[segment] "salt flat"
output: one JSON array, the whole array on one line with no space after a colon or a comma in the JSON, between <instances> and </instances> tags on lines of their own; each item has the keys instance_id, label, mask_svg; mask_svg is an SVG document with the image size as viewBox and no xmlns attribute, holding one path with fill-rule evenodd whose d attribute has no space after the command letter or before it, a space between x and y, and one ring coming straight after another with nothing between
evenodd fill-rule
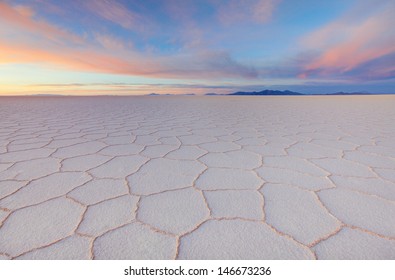
<instances>
[{"instance_id":1,"label":"salt flat","mask_svg":"<svg viewBox=\"0 0 395 280\"><path fill-rule=\"evenodd\" d=\"M214 97L161 96L147 97L0 97L0 259L395 259L395 96L340 96L252 97L222 96Z\"/></svg>"}]
</instances>

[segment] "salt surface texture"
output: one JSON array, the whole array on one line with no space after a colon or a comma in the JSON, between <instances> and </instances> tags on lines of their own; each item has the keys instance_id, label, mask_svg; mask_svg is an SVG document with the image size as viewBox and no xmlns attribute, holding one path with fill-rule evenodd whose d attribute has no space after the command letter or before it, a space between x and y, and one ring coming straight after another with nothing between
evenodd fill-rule
<instances>
[{"instance_id":1,"label":"salt surface texture","mask_svg":"<svg viewBox=\"0 0 395 280\"><path fill-rule=\"evenodd\" d=\"M61 97L0 98L0 259L248 259L394 259L395 240L395 96L240 97L236 96L191 97L160 96L156 97Z\"/></svg>"}]
</instances>

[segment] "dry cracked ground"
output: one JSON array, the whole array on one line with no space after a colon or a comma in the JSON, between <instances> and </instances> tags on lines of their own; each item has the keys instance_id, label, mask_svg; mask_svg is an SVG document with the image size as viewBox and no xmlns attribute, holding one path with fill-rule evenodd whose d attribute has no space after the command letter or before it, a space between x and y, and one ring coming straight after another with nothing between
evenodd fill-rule
<instances>
[{"instance_id":1,"label":"dry cracked ground","mask_svg":"<svg viewBox=\"0 0 395 280\"><path fill-rule=\"evenodd\" d=\"M395 96L279 97L165 97L64 97L0 98L0 259L395 259Z\"/></svg>"}]
</instances>

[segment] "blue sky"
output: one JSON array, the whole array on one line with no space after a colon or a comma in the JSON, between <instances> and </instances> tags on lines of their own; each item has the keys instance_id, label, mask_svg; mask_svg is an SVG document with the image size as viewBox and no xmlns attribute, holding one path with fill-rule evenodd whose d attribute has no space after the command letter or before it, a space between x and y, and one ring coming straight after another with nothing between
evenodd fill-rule
<instances>
[{"instance_id":1,"label":"blue sky","mask_svg":"<svg viewBox=\"0 0 395 280\"><path fill-rule=\"evenodd\" d=\"M336 91L365 91L381 93L395 93L395 36L394 1L388 0L379 1L367 0L354 1L270 0L165 0L132 1L86 0L56 1L52 0L0 1L0 95L18 95L42 93L88 95L111 94L184 93L202 94L208 92L226 93L241 90L284 89L295 90L307 93L324 93Z\"/></svg>"}]
</instances>

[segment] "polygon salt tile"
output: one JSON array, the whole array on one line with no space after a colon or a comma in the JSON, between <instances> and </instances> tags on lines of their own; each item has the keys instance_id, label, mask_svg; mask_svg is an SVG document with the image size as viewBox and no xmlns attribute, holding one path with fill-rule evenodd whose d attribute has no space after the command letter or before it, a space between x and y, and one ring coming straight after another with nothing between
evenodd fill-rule
<instances>
[{"instance_id":1,"label":"polygon salt tile","mask_svg":"<svg viewBox=\"0 0 395 280\"><path fill-rule=\"evenodd\" d=\"M240 220L222 220L220 221L210 220L201 225L198 229L187 235L181 238L181 242L179 252L179 259L277 259L313 259L314 257L311 251L307 248L286 237L280 235L276 233L268 226L260 222L256 222Z\"/></svg>"},{"instance_id":2,"label":"polygon salt tile","mask_svg":"<svg viewBox=\"0 0 395 280\"><path fill-rule=\"evenodd\" d=\"M385 236L395 237L395 203L373 196L367 195L343 188L337 188L335 189L324 190L319 192L319 197L329 211L336 217L348 225L359 227Z\"/></svg>"},{"instance_id":3,"label":"polygon salt tile","mask_svg":"<svg viewBox=\"0 0 395 280\"><path fill-rule=\"evenodd\" d=\"M261 190L265 199L265 206L266 222L270 224L280 231L291 236L301 243L308 245L338 230L341 224L321 205L317 198L313 193L289 186L276 184L266 184Z\"/></svg>"},{"instance_id":4,"label":"polygon salt tile","mask_svg":"<svg viewBox=\"0 0 395 280\"><path fill-rule=\"evenodd\" d=\"M14 181L10 180L6 180L4 181L0 181L0 199L1 199L15 192L21 188L25 185L26 185L26 182Z\"/></svg>"},{"instance_id":5,"label":"polygon salt tile","mask_svg":"<svg viewBox=\"0 0 395 280\"><path fill-rule=\"evenodd\" d=\"M128 194L128 188L124 180L118 179L96 179L89 182L82 186L75 189L67 195L84 204L87 205L93 204L109 199L117 197L123 195Z\"/></svg>"},{"instance_id":6,"label":"polygon salt tile","mask_svg":"<svg viewBox=\"0 0 395 280\"><path fill-rule=\"evenodd\" d=\"M207 143L203 144L200 144L199 147L209 152L227 152L231 151L240 150L241 146L236 144L232 142L226 142L218 141L216 142Z\"/></svg>"},{"instance_id":7,"label":"polygon salt tile","mask_svg":"<svg viewBox=\"0 0 395 280\"><path fill-rule=\"evenodd\" d=\"M384 180L380 178L366 178L352 177L334 176L330 176L336 187L346 188L357 191L363 192L368 194L375 195L382 197L382 198L395 201L395 183L390 182Z\"/></svg>"},{"instance_id":8,"label":"polygon salt tile","mask_svg":"<svg viewBox=\"0 0 395 280\"><path fill-rule=\"evenodd\" d=\"M62 161L62 171L86 171L90 169L94 168L102 164L111 159L111 157L98 154L93 154L91 155L85 155L72 158L69 158Z\"/></svg>"},{"instance_id":9,"label":"polygon salt tile","mask_svg":"<svg viewBox=\"0 0 395 280\"><path fill-rule=\"evenodd\" d=\"M181 146L180 148L171 152L166 155L166 158L173 159L174 159L195 160L203 155L207 153L207 152L195 146Z\"/></svg>"},{"instance_id":10,"label":"polygon salt tile","mask_svg":"<svg viewBox=\"0 0 395 280\"><path fill-rule=\"evenodd\" d=\"M135 218L135 211L137 207L138 198L135 196L126 195L114 199L110 199L102 202L95 205L89 206L79 227L77 232L88 235L93 236L97 236L109 230L120 226L128 222L129 222Z\"/></svg>"},{"instance_id":11,"label":"polygon salt tile","mask_svg":"<svg viewBox=\"0 0 395 280\"><path fill-rule=\"evenodd\" d=\"M216 218L231 218L235 217L258 220L263 220L263 200L261 195L257 191L241 190L227 190L225 191L209 191L203 192L206 198L209 206L211 210L211 215Z\"/></svg>"},{"instance_id":12,"label":"polygon salt tile","mask_svg":"<svg viewBox=\"0 0 395 280\"><path fill-rule=\"evenodd\" d=\"M91 240L86 237L75 235L66 238L46 247L34 250L23 255L15 259L34 260L81 260L90 259L90 248Z\"/></svg>"},{"instance_id":13,"label":"polygon salt tile","mask_svg":"<svg viewBox=\"0 0 395 280\"><path fill-rule=\"evenodd\" d=\"M4 223L0 230L0 252L4 252L12 256L16 256L36 248L48 245L70 235L74 230L82 218L81 216L84 210L82 206L68 199L62 197L44 202L40 204L21 209L12 213Z\"/></svg>"},{"instance_id":14,"label":"polygon salt tile","mask_svg":"<svg viewBox=\"0 0 395 280\"><path fill-rule=\"evenodd\" d=\"M117 157L105 163L100 166L90 170L90 174L91 174L97 178L124 178L129 175L135 172L145 163L150 159L137 155L131 156L123 156Z\"/></svg>"},{"instance_id":15,"label":"polygon salt tile","mask_svg":"<svg viewBox=\"0 0 395 280\"><path fill-rule=\"evenodd\" d=\"M100 151L99 153L103 155L112 156L122 156L135 155L142 151L144 148L144 146L132 143L130 144L112 145L105 148Z\"/></svg>"},{"instance_id":16,"label":"polygon salt tile","mask_svg":"<svg viewBox=\"0 0 395 280\"><path fill-rule=\"evenodd\" d=\"M350 176L363 177L375 177L375 174L366 166L349 160L339 159L335 159L328 158L324 159L314 159L311 161L329 172L334 175Z\"/></svg>"},{"instance_id":17,"label":"polygon salt tile","mask_svg":"<svg viewBox=\"0 0 395 280\"><path fill-rule=\"evenodd\" d=\"M111 231L97 238L94 243L94 253L95 259L104 259L109 260L113 259L118 260L124 259L127 260L138 259L136 260L149 259L170 259L174 258L176 251L176 238L171 236L156 232L139 223L133 223Z\"/></svg>"},{"instance_id":18,"label":"polygon salt tile","mask_svg":"<svg viewBox=\"0 0 395 280\"><path fill-rule=\"evenodd\" d=\"M184 188L192 185L194 181L198 176L206 167L199 162L191 161L180 161L162 158L157 159L153 159L143 165L138 172L128 177L128 179L132 193L137 194L142 194L146 195L174 189Z\"/></svg>"},{"instance_id":19,"label":"polygon salt tile","mask_svg":"<svg viewBox=\"0 0 395 280\"><path fill-rule=\"evenodd\" d=\"M0 201L0 206L9 209L16 209L40 203L49 199L61 196L66 194L75 188L82 185L92 179L91 177L85 173L79 172L67 172L65 173L55 173L43 178L38 179L31 182L11 195L1 200Z\"/></svg>"},{"instance_id":20,"label":"polygon salt tile","mask_svg":"<svg viewBox=\"0 0 395 280\"><path fill-rule=\"evenodd\" d=\"M62 158L69 158L77 156L92 154L96 153L101 150L105 147L108 146L103 143L96 141L89 141L91 142L82 143L71 146L60 148L52 155L53 157Z\"/></svg>"},{"instance_id":21,"label":"polygon salt tile","mask_svg":"<svg viewBox=\"0 0 395 280\"><path fill-rule=\"evenodd\" d=\"M337 234L317 244L314 248L317 255L318 259L334 259L339 260L343 259L354 260L358 259L361 260L373 260L371 259L386 260L395 259L395 240L390 240L375 236L356 229L344 228Z\"/></svg>"},{"instance_id":22,"label":"polygon salt tile","mask_svg":"<svg viewBox=\"0 0 395 280\"><path fill-rule=\"evenodd\" d=\"M196 226L209 217L209 210L204 202L204 198L200 192L192 188L188 188L186 189L170 191L144 197L141 200L138 215L138 219L143 222L151 225L163 231L176 234L180 234L191 230Z\"/></svg>"},{"instance_id":23,"label":"polygon salt tile","mask_svg":"<svg viewBox=\"0 0 395 280\"><path fill-rule=\"evenodd\" d=\"M204 190L236 189L258 189L264 182L257 176L255 172L247 170L236 169L226 168L209 168L199 177L195 184L197 188Z\"/></svg>"},{"instance_id":24,"label":"polygon salt tile","mask_svg":"<svg viewBox=\"0 0 395 280\"><path fill-rule=\"evenodd\" d=\"M258 168L261 164L261 157L257 154L247 151L241 150L243 151L232 151L224 153L211 153L207 154L199 159L209 167L221 167L232 168L251 169Z\"/></svg>"},{"instance_id":25,"label":"polygon salt tile","mask_svg":"<svg viewBox=\"0 0 395 280\"><path fill-rule=\"evenodd\" d=\"M178 146L170 145L152 145L154 146L149 146L144 149L141 153L141 155L151 158L156 158L165 156L168 153L177 149L178 149Z\"/></svg>"},{"instance_id":26,"label":"polygon salt tile","mask_svg":"<svg viewBox=\"0 0 395 280\"><path fill-rule=\"evenodd\" d=\"M334 187L332 183L328 178L321 176L314 176L302 173L287 169L269 167L263 166L255 171L266 181L272 183L286 184L295 186L314 191L327 188Z\"/></svg>"},{"instance_id":27,"label":"polygon salt tile","mask_svg":"<svg viewBox=\"0 0 395 280\"><path fill-rule=\"evenodd\" d=\"M329 173L318 167L310 162L306 160L295 157L289 156L279 156L275 157L264 157L263 162L264 162L264 166L282 168L291 170L316 176L325 176L329 174Z\"/></svg>"}]
</instances>

